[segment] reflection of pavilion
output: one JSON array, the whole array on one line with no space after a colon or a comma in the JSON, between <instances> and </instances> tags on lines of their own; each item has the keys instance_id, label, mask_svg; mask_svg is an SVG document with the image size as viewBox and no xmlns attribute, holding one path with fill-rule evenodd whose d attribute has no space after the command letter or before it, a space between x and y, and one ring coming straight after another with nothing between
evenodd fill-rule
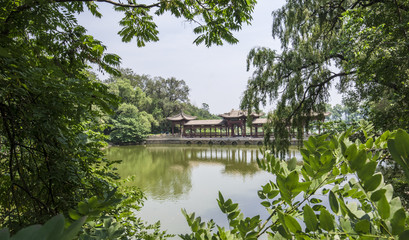
<instances>
[{"instance_id":1,"label":"reflection of pavilion","mask_svg":"<svg viewBox=\"0 0 409 240\"><path fill-rule=\"evenodd\" d=\"M236 110L231 110L230 112L219 115L223 119L211 120L196 120L196 117L190 116L183 113L167 118L168 120L172 122L172 134L175 134L175 127L179 126L181 136L186 137L260 137L264 137L263 127L262 129L263 124L267 122L266 118L258 118L263 115L254 113L250 114L252 121L250 129L246 128L246 123L248 115L246 111Z\"/></svg>"}]
</instances>

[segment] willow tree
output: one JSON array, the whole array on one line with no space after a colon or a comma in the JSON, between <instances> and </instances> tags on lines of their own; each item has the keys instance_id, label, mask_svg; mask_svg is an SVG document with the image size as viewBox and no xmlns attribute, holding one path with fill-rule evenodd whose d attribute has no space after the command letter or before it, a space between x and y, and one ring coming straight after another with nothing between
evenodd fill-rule
<instances>
[{"instance_id":1,"label":"willow tree","mask_svg":"<svg viewBox=\"0 0 409 240\"><path fill-rule=\"evenodd\" d=\"M281 52L264 47L252 49L248 55L247 64L249 69L254 70L242 100L242 108L258 109L260 104L265 105L270 101L276 101L277 107L274 123L274 128L277 139L281 136L288 136L287 122L291 122L302 133L300 125L311 112L323 112L325 104L328 100L330 87L335 85L343 95L344 102L351 108L361 103L368 109L367 116L374 122L376 127L385 130L399 127L409 129L409 47L408 43L409 25L409 2L404 0L287 0L283 7L273 12L272 36L281 40Z\"/></svg>"},{"instance_id":2,"label":"willow tree","mask_svg":"<svg viewBox=\"0 0 409 240\"><path fill-rule=\"evenodd\" d=\"M86 33L86 29L78 24L76 18L77 14L89 10L95 17L100 18L97 2L112 5L115 11L122 12L123 16L119 23L122 27L119 34L124 42L136 41L136 46L144 46L146 42L158 41L158 31L152 15L161 15L168 12L177 18L182 18L198 25L193 29L197 36L193 43L203 43L207 46L220 45L224 42L234 43L238 41L231 32L239 30L243 24L249 24L256 0L215 1L211 0L184 1L180 0L170 1L156 0L147 5L134 0L125 1L109 0L90 1L86 0L0 0L0 9L0 228L6 226L14 230L31 223L41 223L57 213L65 213L79 202L92 196L102 196L114 187L113 182L117 177L110 169L112 162L103 159L103 155L100 149L102 145L99 127L101 125L99 116L111 111L112 107L117 104L117 99L107 91L107 86L89 78L86 72L90 63L96 64L103 70L113 74L119 74L115 69L121 61L118 55L105 53L106 48L102 43Z\"/></svg>"}]
</instances>

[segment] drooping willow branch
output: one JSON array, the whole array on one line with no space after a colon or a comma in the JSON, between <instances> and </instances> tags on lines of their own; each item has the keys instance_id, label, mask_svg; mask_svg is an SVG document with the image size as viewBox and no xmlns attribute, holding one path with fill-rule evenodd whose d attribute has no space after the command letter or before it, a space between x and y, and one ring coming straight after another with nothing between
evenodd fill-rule
<instances>
[{"instance_id":1,"label":"drooping willow branch","mask_svg":"<svg viewBox=\"0 0 409 240\"><path fill-rule=\"evenodd\" d=\"M304 103L307 99L307 95L310 89L315 88L322 88L323 86L331 81L336 78L339 77L345 76L356 73L356 71L351 71L347 73L343 72L336 74L333 75L328 78L322 82L315 84L309 85L305 91L304 92L303 98L301 100L298 104L298 106L292 112L289 116L288 119L291 119L300 109Z\"/></svg>"}]
</instances>

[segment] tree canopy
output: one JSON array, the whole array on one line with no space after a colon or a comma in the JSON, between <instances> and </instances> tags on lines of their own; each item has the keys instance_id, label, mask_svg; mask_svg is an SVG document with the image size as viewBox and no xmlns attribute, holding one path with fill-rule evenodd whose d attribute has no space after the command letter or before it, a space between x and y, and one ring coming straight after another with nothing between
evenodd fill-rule
<instances>
[{"instance_id":1,"label":"tree canopy","mask_svg":"<svg viewBox=\"0 0 409 240\"><path fill-rule=\"evenodd\" d=\"M125 122L122 105L115 110L116 114L109 116L105 118L111 127L106 130L105 133L111 135L110 141L114 143L132 143L139 142L145 139L148 133L163 133L171 131L170 123L166 118L179 113L182 111L190 115L196 116L200 119L217 118L209 112L209 106L204 102L201 109L191 103L189 97L190 90L184 80L179 80L175 78L151 77L147 75L139 75L135 73L130 69L119 68L120 76L111 75L105 82L108 86L110 92L118 96L123 104L127 104L129 109L132 104L133 114L128 116Z\"/></svg>"},{"instance_id":2,"label":"tree canopy","mask_svg":"<svg viewBox=\"0 0 409 240\"><path fill-rule=\"evenodd\" d=\"M101 199L118 187L115 181L118 177L113 171L111 162L104 160L102 150L104 137L100 134L103 126L102 117L116 109L120 110L119 121L125 122L138 112L134 107L126 104L118 107L118 97L108 92L108 87L94 79L88 74L89 64L96 64L101 70L116 75L120 74L116 68L121 61L118 55L105 53L106 48L101 42L86 33L86 29L77 23L76 14L89 10L97 18L101 17L97 3L112 5L115 11L123 12L123 18L119 23L122 27L119 34L124 42L135 40L138 47L150 41L158 41L158 31L152 15L160 15L169 12L177 18L182 18L197 25L194 31L198 37L193 41L197 44L203 43L207 46L238 42L231 32L239 30L243 24L249 24L254 6L255 0L215 1L210 0L190 1L157 1L145 5L132 0L126 2L111 0L88 1L84 0L1 0L0 9L0 202L0 227L9 227L13 232L28 224L43 223L49 218L59 213L66 213L88 197L94 206L96 197ZM120 209L116 203L105 209L105 213ZM118 214L116 221L123 221L127 214ZM141 200L138 196L126 201L137 200ZM131 231L127 231L126 237L131 237ZM135 223L134 230L140 226ZM125 199L124 195L118 199ZM80 210L84 210L82 203Z\"/></svg>"},{"instance_id":3,"label":"tree canopy","mask_svg":"<svg viewBox=\"0 0 409 240\"><path fill-rule=\"evenodd\" d=\"M409 7L408 0L288 0L283 7L273 12L272 36L280 40L282 45L281 52L264 47L254 48L247 56L248 69L254 70L242 100L242 108L257 109L260 103L265 105L270 101L278 100L276 113L284 123L291 119L294 125L300 125L299 119L314 112L323 112L329 97L329 90L334 84L343 95L344 103L351 107L361 104L366 111L366 117L374 122L376 128L383 130L401 128L409 129L409 78L408 74L409 60L408 35ZM285 125L280 130L285 131Z\"/></svg>"}]
</instances>

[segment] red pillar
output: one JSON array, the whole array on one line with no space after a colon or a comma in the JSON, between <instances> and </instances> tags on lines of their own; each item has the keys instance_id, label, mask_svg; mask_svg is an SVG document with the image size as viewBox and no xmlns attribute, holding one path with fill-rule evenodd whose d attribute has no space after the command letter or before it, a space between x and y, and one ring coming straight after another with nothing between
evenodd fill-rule
<instances>
[{"instance_id":1,"label":"red pillar","mask_svg":"<svg viewBox=\"0 0 409 240\"><path fill-rule=\"evenodd\" d=\"M246 138L247 134L246 121L245 119L244 121L244 135Z\"/></svg>"}]
</instances>

